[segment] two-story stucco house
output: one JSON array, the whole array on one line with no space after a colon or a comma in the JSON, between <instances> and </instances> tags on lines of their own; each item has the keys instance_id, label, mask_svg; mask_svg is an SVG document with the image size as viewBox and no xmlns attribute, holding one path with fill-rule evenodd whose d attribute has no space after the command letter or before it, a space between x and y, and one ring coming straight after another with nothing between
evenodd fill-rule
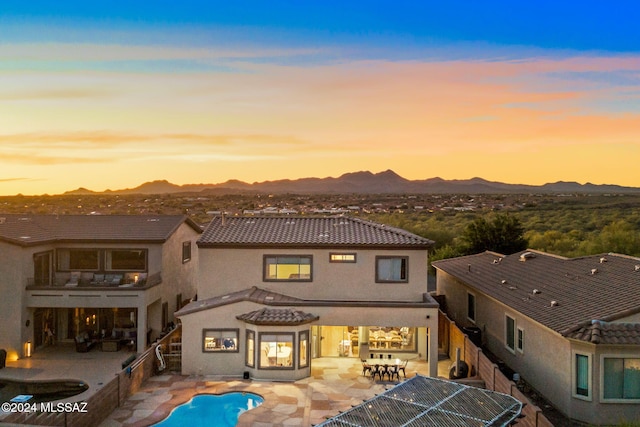
<instances>
[{"instance_id":1,"label":"two-story stucco house","mask_svg":"<svg viewBox=\"0 0 640 427\"><path fill-rule=\"evenodd\" d=\"M103 339L128 340L133 350L142 351L151 337L156 337L172 318L182 301L194 297L196 290L197 252L194 245L203 230L185 216L139 215L0 215L0 289L3 299L0 315L0 348L7 350L9 360L14 360L44 345L56 342L90 339L92 343Z\"/></svg>"},{"instance_id":2,"label":"two-story stucco house","mask_svg":"<svg viewBox=\"0 0 640 427\"><path fill-rule=\"evenodd\" d=\"M640 421L640 259L619 254L607 254L569 259L535 251L525 251L507 256L489 252L434 262L437 273L437 294L445 296L448 315L461 327L480 327L484 347L501 359L566 415L572 419L591 424L616 424L624 420Z\"/></svg>"},{"instance_id":3,"label":"two-story stucco house","mask_svg":"<svg viewBox=\"0 0 640 427\"><path fill-rule=\"evenodd\" d=\"M437 375L437 304L427 293L427 261L432 241L402 230L363 220L345 217L215 217L197 242L199 250L199 278L198 299L176 313L182 322L182 373L190 374L248 375L252 378L293 380L309 376L313 359L326 356L364 358L374 357L419 358L430 360L430 375Z\"/></svg>"}]
</instances>

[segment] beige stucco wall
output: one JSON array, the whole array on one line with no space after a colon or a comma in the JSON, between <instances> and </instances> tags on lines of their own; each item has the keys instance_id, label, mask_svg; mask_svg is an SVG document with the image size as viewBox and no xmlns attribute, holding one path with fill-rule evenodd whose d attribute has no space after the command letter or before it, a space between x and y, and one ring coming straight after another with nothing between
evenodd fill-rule
<instances>
[{"instance_id":1,"label":"beige stucco wall","mask_svg":"<svg viewBox=\"0 0 640 427\"><path fill-rule=\"evenodd\" d=\"M23 344L28 338L30 327L25 327L26 313L23 308L24 289L26 285L25 267L23 259L29 255L24 248L0 242L0 253L2 257L0 264L0 292L3 296L2 307L0 311L0 349L7 350L7 360L15 360L23 354Z\"/></svg>"},{"instance_id":2,"label":"beige stucco wall","mask_svg":"<svg viewBox=\"0 0 640 427\"><path fill-rule=\"evenodd\" d=\"M226 249L200 248L199 299L204 299L256 286L276 292L305 299L399 301L422 301L422 294L427 293L427 250L368 250L291 249ZM312 282L276 282L263 280L263 256L269 254L313 255L312 277ZM376 256L408 256L408 283L375 283ZM329 263L329 252L357 253L357 263Z\"/></svg>"},{"instance_id":3,"label":"beige stucco wall","mask_svg":"<svg viewBox=\"0 0 640 427\"><path fill-rule=\"evenodd\" d=\"M169 317L169 321L175 321L174 313L178 310L176 296L182 294L182 300L192 299L197 294L197 288L199 257L199 253L196 242L200 234L184 222L170 237L165 243L162 248L162 287L163 301L168 301ZM184 263L182 261L182 246L185 241L191 241L191 260Z\"/></svg>"},{"instance_id":4,"label":"beige stucco wall","mask_svg":"<svg viewBox=\"0 0 640 427\"><path fill-rule=\"evenodd\" d=\"M400 309L376 307L344 307L304 306L296 309L319 316L319 320L310 324L295 326L258 326L245 323L236 319L237 315L250 312L262 308L260 304L249 302L241 302L189 314L181 317L183 326L182 343L182 373L186 375L232 375L240 376L245 371L250 371L252 378L289 380L303 378L309 376L309 367L298 370L262 370L245 366L245 332L247 328L258 332L285 332L307 330L313 325L333 326L354 325L398 325L418 327L418 350L422 358L427 358L427 326L434 332L432 349L434 356L434 371L432 375L437 375L437 308L406 308ZM239 328L239 353L203 353L202 348L202 330L208 328Z\"/></svg>"},{"instance_id":5,"label":"beige stucco wall","mask_svg":"<svg viewBox=\"0 0 640 427\"><path fill-rule=\"evenodd\" d=\"M156 243L66 243L54 245L40 245L32 247L22 247L0 242L0 252L4 256L0 263L0 292L13 297L6 298L0 311L0 323L12 326L0 328L0 347L8 351L8 358L12 360L23 356L23 344L28 340L33 341L33 315L35 308L116 307L138 309L138 340L140 352L144 348L147 330L151 328L156 336L164 326L161 322L161 302L167 302L169 309L169 321L175 321L174 313L177 308L176 296L181 293L183 299L191 299L196 293L198 254L196 242L200 234L195 230L183 222L164 244ZM26 290L27 282L34 277L33 254L56 249L57 248L97 248L106 249L121 248L146 249L148 254L148 267L149 277L157 273L162 273L162 284L143 290L134 288L118 289L77 289L60 286L36 290ZM183 241L191 241L191 262L182 263L182 245ZM63 285L69 275L68 271L55 274L55 256L51 263L58 285ZM89 272L82 277L90 281L93 274ZM151 315L150 322L147 318L150 309ZM28 319L31 326L25 326Z\"/></svg>"},{"instance_id":6,"label":"beige stucco wall","mask_svg":"<svg viewBox=\"0 0 640 427\"><path fill-rule=\"evenodd\" d=\"M460 327L474 325L467 318L467 291L476 294L476 325L483 330L483 344L543 395L557 408L570 418L593 424L616 424L623 420L639 420L640 403L617 403L601 402L601 392L602 382L600 365L603 354L640 357L640 351L637 346L596 346L585 342L568 340L551 330L528 318L517 313L501 303L475 292L450 275L438 270L437 279L437 294L445 295L449 315ZM592 385L591 396L587 400L573 396L573 366L576 352L591 355L592 371ZM512 352L506 348L504 338L506 313L516 320L516 328L520 327L525 331L524 352ZM620 321L634 321L635 317L631 316Z\"/></svg>"},{"instance_id":7,"label":"beige stucco wall","mask_svg":"<svg viewBox=\"0 0 640 427\"><path fill-rule=\"evenodd\" d=\"M437 275L437 295L446 295L446 303L449 316L459 327L476 326L482 330L483 345L522 377L526 381L539 391L563 412L568 414L571 396L571 371L570 367L571 353L569 342L558 334L519 314L503 304L476 292L448 274L438 270ZM516 327L524 329L524 350L513 352L505 346L505 314L515 319ZM467 319L467 291L476 295L476 320L475 325Z\"/></svg>"},{"instance_id":8,"label":"beige stucco wall","mask_svg":"<svg viewBox=\"0 0 640 427\"><path fill-rule=\"evenodd\" d=\"M182 374L187 375L205 375L242 376L244 371L250 371L252 378L259 379L288 380L306 378L309 374L311 368L279 370L261 370L245 366L246 350L246 328L256 331L286 332L307 330L311 329L309 324L291 327L255 326L236 319L236 315L253 311L262 307L258 304L246 302L236 304L223 306L213 310L207 310L195 313L182 317ZM238 352L218 352L206 353L202 351L203 341L203 329L210 328L225 328L238 329ZM258 332L256 332L256 347L258 347ZM258 355L256 355L256 367L258 362Z\"/></svg>"}]
</instances>

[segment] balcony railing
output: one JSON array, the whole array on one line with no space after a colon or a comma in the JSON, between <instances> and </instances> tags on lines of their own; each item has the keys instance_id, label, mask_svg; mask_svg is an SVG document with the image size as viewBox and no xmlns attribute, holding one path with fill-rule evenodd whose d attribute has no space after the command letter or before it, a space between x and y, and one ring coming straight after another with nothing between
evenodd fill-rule
<instances>
[{"instance_id":1,"label":"balcony railing","mask_svg":"<svg viewBox=\"0 0 640 427\"><path fill-rule=\"evenodd\" d=\"M144 289L156 286L162 282L162 277L160 272L149 275L146 279L124 284L124 280L118 283L111 281L95 281L91 279L81 278L77 281L77 284L73 283L69 284L69 278L67 274L65 278L57 277L51 280L37 280L34 278L27 278L26 289L43 288L74 289L79 288L84 290L91 289L101 290L108 289Z\"/></svg>"}]
</instances>

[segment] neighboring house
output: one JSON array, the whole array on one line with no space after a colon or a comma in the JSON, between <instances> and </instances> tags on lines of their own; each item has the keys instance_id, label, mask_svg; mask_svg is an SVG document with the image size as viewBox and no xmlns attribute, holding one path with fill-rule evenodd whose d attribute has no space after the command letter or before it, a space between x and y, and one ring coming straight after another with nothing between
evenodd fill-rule
<instances>
[{"instance_id":1,"label":"neighboring house","mask_svg":"<svg viewBox=\"0 0 640 427\"><path fill-rule=\"evenodd\" d=\"M526 251L507 256L489 252L434 262L437 273L437 294L445 296L448 315L461 327L480 327L484 347L503 361L570 418L591 424L613 424L624 420L638 420L640 412L640 259L618 254L607 254L570 259L534 251Z\"/></svg>"},{"instance_id":2,"label":"neighboring house","mask_svg":"<svg viewBox=\"0 0 640 427\"><path fill-rule=\"evenodd\" d=\"M197 242L200 251L198 299L176 313L182 322L182 373L188 374L245 375L255 378L292 380L309 376L314 358L327 356L368 358L373 357L415 358L430 359L430 375L437 375L437 319L438 305L427 293L428 249L432 247L432 241L402 230L363 220L344 217L215 217Z\"/></svg>"},{"instance_id":3,"label":"neighboring house","mask_svg":"<svg viewBox=\"0 0 640 427\"><path fill-rule=\"evenodd\" d=\"M139 215L9 215L0 215L0 290L3 300L0 316L0 347L7 350L9 360L14 360L44 345L62 341L73 342L78 337L93 343L103 338L126 341L139 352L145 349L148 340L156 336L174 319L173 314L182 305L182 301L194 297L196 290L197 251L193 245L203 230L185 216Z\"/></svg>"}]
</instances>

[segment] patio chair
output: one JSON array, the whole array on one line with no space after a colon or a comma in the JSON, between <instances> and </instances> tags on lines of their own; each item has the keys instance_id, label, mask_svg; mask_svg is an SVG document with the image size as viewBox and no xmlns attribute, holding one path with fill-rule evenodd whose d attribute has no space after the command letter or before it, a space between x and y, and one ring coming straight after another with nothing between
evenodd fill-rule
<instances>
[{"instance_id":1,"label":"patio chair","mask_svg":"<svg viewBox=\"0 0 640 427\"><path fill-rule=\"evenodd\" d=\"M364 359L361 359L363 368L362 373L363 376L365 376L367 372L370 372L372 368Z\"/></svg>"},{"instance_id":2,"label":"patio chair","mask_svg":"<svg viewBox=\"0 0 640 427\"><path fill-rule=\"evenodd\" d=\"M79 284L81 276L81 272L72 272L69 279L65 284L66 287L77 287Z\"/></svg>"},{"instance_id":3,"label":"patio chair","mask_svg":"<svg viewBox=\"0 0 640 427\"><path fill-rule=\"evenodd\" d=\"M401 371L402 371L404 378L406 378L406 372L405 370L408 363L408 360L404 360L403 364L398 366L398 372Z\"/></svg>"},{"instance_id":4,"label":"patio chair","mask_svg":"<svg viewBox=\"0 0 640 427\"><path fill-rule=\"evenodd\" d=\"M400 365L394 365L387 368L387 373L391 382L395 376L399 381L399 377Z\"/></svg>"},{"instance_id":5,"label":"patio chair","mask_svg":"<svg viewBox=\"0 0 640 427\"><path fill-rule=\"evenodd\" d=\"M384 370L383 366L377 364L373 366L371 370L371 377L375 380L376 375L378 375L380 378L381 381L384 374Z\"/></svg>"}]
</instances>

